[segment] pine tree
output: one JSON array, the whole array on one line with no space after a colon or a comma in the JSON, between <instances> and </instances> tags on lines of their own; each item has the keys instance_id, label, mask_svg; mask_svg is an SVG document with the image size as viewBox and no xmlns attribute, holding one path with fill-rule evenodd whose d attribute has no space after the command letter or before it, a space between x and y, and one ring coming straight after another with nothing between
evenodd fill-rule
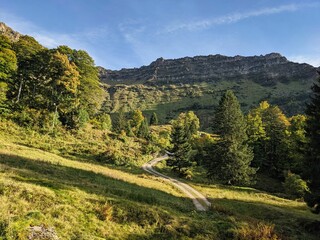
<instances>
[{"instance_id":1,"label":"pine tree","mask_svg":"<svg viewBox=\"0 0 320 240\"><path fill-rule=\"evenodd\" d=\"M150 120L150 126L153 125L157 125L158 123L158 118L156 113L154 112L153 112L151 117Z\"/></svg>"},{"instance_id":2,"label":"pine tree","mask_svg":"<svg viewBox=\"0 0 320 240\"><path fill-rule=\"evenodd\" d=\"M220 139L217 144L213 148L213 159L208 165L208 176L212 178L216 178L230 184L249 184L256 170L250 166L253 156L252 150L248 146L247 141L248 139L246 131L246 123L238 101L232 91L228 90L221 99L215 113L213 131L219 135Z\"/></svg>"}]
</instances>

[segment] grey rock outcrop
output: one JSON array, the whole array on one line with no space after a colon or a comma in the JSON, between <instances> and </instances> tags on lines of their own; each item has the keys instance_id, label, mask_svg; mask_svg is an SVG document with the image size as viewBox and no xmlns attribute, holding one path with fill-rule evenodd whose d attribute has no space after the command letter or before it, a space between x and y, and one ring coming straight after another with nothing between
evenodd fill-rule
<instances>
[{"instance_id":1,"label":"grey rock outcrop","mask_svg":"<svg viewBox=\"0 0 320 240\"><path fill-rule=\"evenodd\" d=\"M283 56L278 53L271 53L266 55L254 56L249 57L239 56L230 57L219 55L200 56L166 60L161 57L147 66L143 66L139 68L123 69L117 71L107 70L100 67L100 77L103 82L113 85L121 83L124 84L132 84L137 83L161 85L168 84L206 82L216 82L226 80L252 80L262 85L271 85L278 81L285 82L295 80L307 81L313 79L317 76L316 68L310 65L296 63L289 61Z\"/></svg>"},{"instance_id":2,"label":"grey rock outcrop","mask_svg":"<svg viewBox=\"0 0 320 240\"><path fill-rule=\"evenodd\" d=\"M28 240L59 240L59 238L56 233L53 227L47 227L43 225L40 226L33 226L29 228L29 233Z\"/></svg>"},{"instance_id":3,"label":"grey rock outcrop","mask_svg":"<svg viewBox=\"0 0 320 240\"><path fill-rule=\"evenodd\" d=\"M21 35L21 34L15 31L2 22L0 22L0 34L7 36L10 40L14 42L18 41Z\"/></svg>"}]
</instances>

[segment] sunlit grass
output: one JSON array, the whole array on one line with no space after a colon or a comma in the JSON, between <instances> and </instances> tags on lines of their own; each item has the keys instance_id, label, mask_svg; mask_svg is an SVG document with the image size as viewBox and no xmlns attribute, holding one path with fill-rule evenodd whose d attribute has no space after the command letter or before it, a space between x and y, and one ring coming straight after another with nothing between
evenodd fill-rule
<instances>
[{"instance_id":1,"label":"sunlit grass","mask_svg":"<svg viewBox=\"0 0 320 240\"><path fill-rule=\"evenodd\" d=\"M303 201L293 201L268 192L248 187L226 186L210 182L206 178L203 169L195 168L193 180L187 182L207 196L212 205L211 209L205 213L196 212L191 200L187 198L175 188L158 178L143 172L139 167L139 161L136 165L116 166L95 161L99 147L106 148L112 139L105 138L102 133L96 133L89 129L87 133L83 133L83 139L73 135L53 136L23 129L10 122L0 122L0 239L27 239L30 226L43 225L53 227L61 239L204 239L317 239L319 232L312 232L310 226L320 217L310 213ZM159 170L168 174L172 174L165 164L158 164ZM137 147L133 141L129 148ZM145 157L141 162L147 161L149 156Z\"/></svg>"},{"instance_id":2,"label":"sunlit grass","mask_svg":"<svg viewBox=\"0 0 320 240\"><path fill-rule=\"evenodd\" d=\"M289 236L293 239L318 239L307 229L303 226L320 220L320 216L312 213L303 200L291 200L284 197L278 197L286 194L280 193L273 194L251 187L229 186L223 185L209 181L206 177L205 170L197 166L194 170L194 177L190 180L180 179L198 190L205 195L212 204L210 211L226 216L234 218L238 222L242 224L239 231L243 230L242 234L247 234L258 235L258 233L249 231L248 224L256 225L257 230L258 228L270 231L273 229L281 235L285 236ZM157 164L158 170L174 177L176 177L164 163ZM257 181L265 181L266 177L262 178ZM265 222L268 225L258 225ZM270 184L271 180L264 184ZM274 236L271 232L269 236ZM258 185L263 185L263 182Z\"/></svg>"},{"instance_id":3,"label":"sunlit grass","mask_svg":"<svg viewBox=\"0 0 320 240\"><path fill-rule=\"evenodd\" d=\"M84 162L86 158L82 158L78 162L76 157L67 158L62 156L60 149L62 138L58 138L56 143L47 135L40 135L34 134L35 138L28 140L29 144L24 144L27 140L22 135L24 130L11 124L10 131L2 131L0 138L0 239L27 239L30 226L42 226L53 227L61 239L181 239L208 239L207 235L213 236L217 235L218 231L213 221L208 224L206 219L214 219L214 215L204 218L203 213L196 213L191 200L185 198L178 190L159 179L138 169L130 167L112 167L94 161ZM36 148L50 142L50 152ZM64 141L71 145L73 136L66 136ZM100 144L106 144L102 140ZM201 228L206 225L205 229Z\"/></svg>"}]
</instances>

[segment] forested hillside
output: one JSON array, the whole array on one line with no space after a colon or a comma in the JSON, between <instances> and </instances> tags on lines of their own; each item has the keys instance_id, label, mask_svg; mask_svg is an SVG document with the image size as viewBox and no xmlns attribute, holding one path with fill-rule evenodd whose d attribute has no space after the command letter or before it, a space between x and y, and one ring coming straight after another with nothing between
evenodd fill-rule
<instances>
[{"instance_id":1,"label":"forested hillside","mask_svg":"<svg viewBox=\"0 0 320 240\"><path fill-rule=\"evenodd\" d=\"M160 58L148 65L137 68L115 71L99 68L101 80L109 85L106 89L110 97L109 107L110 111L118 111L121 106L128 110L138 108L148 111L156 111L160 117L161 122L166 122L171 118L177 116L180 111L193 110L200 118L204 129L208 127L214 108L218 103L219 96L227 89L232 89L239 99L242 109L246 111L264 100L281 107L286 114L292 115L304 112L311 86L317 75L316 68L310 65L294 63L277 53L273 53L263 56L244 57L240 56L230 57L219 55L188 57L177 59L166 59Z\"/></svg>"},{"instance_id":2,"label":"forested hillside","mask_svg":"<svg viewBox=\"0 0 320 240\"><path fill-rule=\"evenodd\" d=\"M22 124L31 125L37 125L41 128L49 128L49 125L53 130L56 125L61 124L69 128L78 128L94 116L98 114L102 104L105 99L105 95L98 78L98 72L91 57L84 50L73 50L66 46L60 46L55 49L48 49L39 44L33 37L18 34L7 27L0 36L1 44L1 97L0 101L2 113L10 112L9 108L18 114L12 117Z\"/></svg>"}]
</instances>

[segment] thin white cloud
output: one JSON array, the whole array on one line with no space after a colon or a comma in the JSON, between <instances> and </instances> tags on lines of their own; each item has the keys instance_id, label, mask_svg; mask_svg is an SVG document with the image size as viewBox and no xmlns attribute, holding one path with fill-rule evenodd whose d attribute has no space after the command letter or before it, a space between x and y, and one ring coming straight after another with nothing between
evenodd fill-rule
<instances>
[{"instance_id":1,"label":"thin white cloud","mask_svg":"<svg viewBox=\"0 0 320 240\"><path fill-rule=\"evenodd\" d=\"M184 30L189 31L193 31L207 29L219 25L235 23L240 21L246 19L253 17L263 16L276 14L284 12L294 12L302 8L309 7L313 7L319 5L318 3L313 3L309 4L291 4L274 7L265 8L251 11L242 13L235 13L222 16L210 19L206 19L199 21L175 24L167 27L164 31L159 33L169 33Z\"/></svg>"},{"instance_id":2,"label":"thin white cloud","mask_svg":"<svg viewBox=\"0 0 320 240\"><path fill-rule=\"evenodd\" d=\"M126 20L118 25L118 29L125 42L126 42L128 47L129 45L131 50L138 62L142 63L145 58L141 53L146 44L145 42L146 34L145 29L146 31L146 26L142 21L136 20Z\"/></svg>"},{"instance_id":3,"label":"thin white cloud","mask_svg":"<svg viewBox=\"0 0 320 240\"><path fill-rule=\"evenodd\" d=\"M63 45L70 44L77 46L81 45L74 34L67 34L54 32L50 32L45 30L33 23L19 17L6 12L0 9L0 21L2 21L14 30L19 32L23 34L29 35L33 37L43 45L49 48L57 47L59 45Z\"/></svg>"},{"instance_id":4,"label":"thin white cloud","mask_svg":"<svg viewBox=\"0 0 320 240\"><path fill-rule=\"evenodd\" d=\"M81 49L86 51L94 58L96 62L102 62L100 58L96 57L95 56L94 52L91 48L91 44L96 40L108 34L109 30L106 26L99 27L90 29L86 31L73 33L53 32L48 31L29 21L0 9L0 22L2 21L14 30L19 32L22 34L29 35L33 37L40 43L44 46L50 48L54 48L61 45L66 45L74 49Z\"/></svg>"}]
</instances>

